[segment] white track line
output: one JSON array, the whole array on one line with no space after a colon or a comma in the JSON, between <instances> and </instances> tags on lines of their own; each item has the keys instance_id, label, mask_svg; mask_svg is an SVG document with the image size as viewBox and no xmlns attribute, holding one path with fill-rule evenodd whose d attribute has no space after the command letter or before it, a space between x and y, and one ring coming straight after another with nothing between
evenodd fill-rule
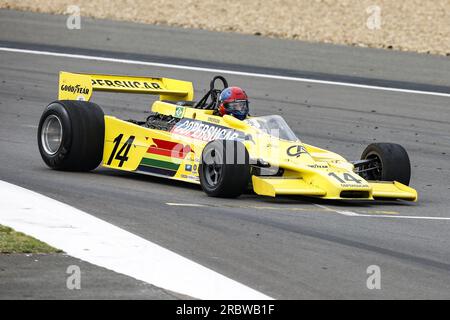
<instances>
[{"instance_id":1,"label":"white track line","mask_svg":"<svg viewBox=\"0 0 450 320\"><path fill-rule=\"evenodd\" d=\"M334 81L328 81L296 77L291 77L267 74L258 73L242 72L222 69L195 67L191 66L160 63L136 60L126 59L111 58L89 55L72 54L47 51L33 50L4 47L0 47L0 51L50 56L70 58L98 61L110 62L126 64L141 65L165 68L179 69L204 72L228 74L233 75L279 80L312 83L332 85L367 89L416 94L437 96L446 97L450 97L450 93L445 93L426 91L404 89L388 87L357 84Z\"/></svg>"},{"instance_id":2,"label":"white track line","mask_svg":"<svg viewBox=\"0 0 450 320\"><path fill-rule=\"evenodd\" d=\"M363 217L382 218L386 218L403 219L407 219L426 220L435 220L446 221L450 221L450 217L444 217L424 216L415 216L387 215L373 215L363 214L359 214L356 216Z\"/></svg>"},{"instance_id":3,"label":"white track line","mask_svg":"<svg viewBox=\"0 0 450 320\"><path fill-rule=\"evenodd\" d=\"M345 216L354 217L359 217L382 218L406 219L429 220L437 220L450 221L450 217L444 217L422 216L410 216L392 215L388 215L362 214L347 210L341 210L330 208L330 207L318 204L314 204L314 206L318 207L326 211L340 214ZM171 206L194 207L205 207L207 206L202 204L184 203L167 203L165 204ZM270 209L278 209L276 208L267 208ZM256 207L253 208L257 209Z\"/></svg>"},{"instance_id":4,"label":"white track line","mask_svg":"<svg viewBox=\"0 0 450 320\"><path fill-rule=\"evenodd\" d=\"M382 218L403 219L407 219L428 220L435 220L450 221L450 217L444 217L422 216L412 216L390 215L382 215L360 214L355 212L339 210L328 207L323 205L315 204L314 205L323 209L327 211L336 213L347 216L356 217L361 217Z\"/></svg>"},{"instance_id":5,"label":"white track line","mask_svg":"<svg viewBox=\"0 0 450 320\"><path fill-rule=\"evenodd\" d=\"M272 299L267 296L151 242L70 206L31 191L0 180L0 223L8 226L37 238L57 248L61 249L72 256L88 262L143 281L162 288L200 299Z\"/></svg>"},{"instance_id":6,"label":"white track line","mask_svg":"<svg viewBox=\"0 0 450 320\"><path fill-rule=\"evenodd\" d=\"M165 204L171 206L175 206L192 207L205 207L205 205L200 204L184 203L167 203Z\"/></svg>"},{"instance_id":7,"label":"white track line","mask_svg":"<svg viewBox=\"0 0 450 320\"><path fill-rule=\"evenodd\" d=\"M323 205L315 204L315 206L323 209L327 211L338 213L342 215L349 216L357 216L360 214L351 211L341 210L336 210Z\"/></svg>"}]
</instances>

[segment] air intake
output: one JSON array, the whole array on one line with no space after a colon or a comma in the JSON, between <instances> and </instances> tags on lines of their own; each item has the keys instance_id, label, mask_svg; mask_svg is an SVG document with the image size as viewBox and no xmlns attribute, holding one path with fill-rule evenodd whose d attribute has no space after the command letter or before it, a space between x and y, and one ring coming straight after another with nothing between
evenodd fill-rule
<instances>
[{"instance_id":1,"label":"air intake","mask_svg":"<svg viewBox=\"0 0 450 320\"><path fill-rule=\"evenodd\" d=\"M355 199L364 199L369 198L369 191L342 191L340 194L341 199L342 198Z\"/></svg>"}]
</instances>

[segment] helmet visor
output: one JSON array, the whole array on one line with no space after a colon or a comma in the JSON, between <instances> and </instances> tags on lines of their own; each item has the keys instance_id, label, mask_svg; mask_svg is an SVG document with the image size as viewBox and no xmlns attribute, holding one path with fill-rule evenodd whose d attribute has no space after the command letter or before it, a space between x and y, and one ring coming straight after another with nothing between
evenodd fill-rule
<instances>
[{"instance_id":1,"label":"helmet visor","mask_svg":"<svg viewBox=\"0 0 450 320\"><path fill-rule=\"evenodd\" d=\"M246 100L237 100L235 101L229 102L225 104L226 108L230 111L235 111L239 112L244 113L248 112L248 101Z\"/></svg>"}]
</instances>

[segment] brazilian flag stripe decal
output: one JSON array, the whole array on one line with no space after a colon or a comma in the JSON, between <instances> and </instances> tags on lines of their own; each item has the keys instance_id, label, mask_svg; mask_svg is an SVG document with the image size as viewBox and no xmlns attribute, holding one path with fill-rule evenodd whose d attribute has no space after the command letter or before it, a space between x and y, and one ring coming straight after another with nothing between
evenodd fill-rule
<instances>
[{"instance_id":1,"label":"brazilian flag stripe decal","mask_svg":"<svg viewBox=\"0 0 450 320\"><path fill-rule=\"evenodd\" d=\"M155 159L147 158L143 158L141 162L141 165L150 166L165 169L170 170L177 171L179 167L179 164L173 163L168 161L164 161Z\"/></svg>"},{"instance_id":2,"label":"brazilian flag stripe decal","mask_svg":"<svg viewBox=\"0 0 450 320\"><path fill-rule=\"evenodd\" d=\"M140 165L137 169L137 171L147 173L161 175L165 176L172 177L176 174L176 171L162 169L148 166Z\"/></svg>"},{"instance_id":3,"label":"brazilian flag stripe decal","mask_svg":"<svg viewBox=\"0 0 450 320\"><path fill-rule=\"evenodd\" d=\"M177 172L180 166L180 164L189 152L191 152L189 145L185 145L175 142L152 138L153 144L148 149L141 161L137 170L140 171L173 177Z\"/></svg>"}]
</instances>

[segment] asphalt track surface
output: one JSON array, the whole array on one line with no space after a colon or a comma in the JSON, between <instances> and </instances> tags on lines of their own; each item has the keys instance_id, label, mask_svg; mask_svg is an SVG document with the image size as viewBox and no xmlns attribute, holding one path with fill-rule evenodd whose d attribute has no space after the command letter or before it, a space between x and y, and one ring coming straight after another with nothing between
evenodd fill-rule
<instances>
[{"instance_id":1,"label":"asphalt track surface","mask_svg":"<svg viewBox=\"0 0 450 320\"><path fill-rule=\"evenodd\" d=\"M131 299L148 299L169 300L184 299L188 298L148 284L103 268L98 267L81 260L62 254L14 254L10 255L1 255L0 260L0 281L1 285L0 300L37 299ZM68 290L67 286L68 266L76 266L80 267L81 278L79 289Z\"/></svg>"},{"instance_id":2,"label":"asphalt track surface","mask_svg":"<svg viewBox=\"0 0 450 320\"><path fill-rule=\"evenodd\" d=\"M332 150L350 159L358 159L366 145L373 142L396 142L405 146L411 158L413 175L411 185L419 191L419 201L415 203L397 201L364 203L323 201L298 197L266 198L248 194L232 201L207 197L199 187L153 177L122 173L100 168L90 173L63 173L49 170L41 160L36 143L37 125L44 106L56 98L58 71L162 76L190 80L195 84L197 98L205 92L213 73L16 53L0 52L0 179L28 188L73 206L171 250L277 299L418 298L450 298L450 220L430 219L428 217L450 218L449 204L450 104L448 97L403 93L226 75L229 83L245 88L251 99L251 110L254 115L281 114L304 142ZM80 31L66 31L63 17L0 11L0 41L31 49L41 45L97 50L112 56L134 52L168 58L172 64L177 58L219 67L243 64L254 71L276 68L279 73L290 67L293 72L327 76L325 60L335 59L337 65L329 70L329 78L379 79L388 84L408 83L425 90L435 87L444 92L450 85L450 59L359 49L286 42L284 51L279 40L111 22L87 20ZM152 96L96 93L94 99L106 113L125 119L145 119ZM381 270L381 290L370 290L366 287L367 267L377 265ZM225 42L236 44L229 56L220 52L216 62L208 47L198 39L207 39L213 49ZM274 52L287 52L293 55L272 64ZM154 41L141 41L138 35L151 33ZM195 204L204 206L171 206L166 203ZM239 61L238 44L242 43L243 59ZM364 60L372 63L364 69ZM311 52L310 64L305 53ZM348 212L364 215L353 217Z\"/></svg>"}]
</instances>

